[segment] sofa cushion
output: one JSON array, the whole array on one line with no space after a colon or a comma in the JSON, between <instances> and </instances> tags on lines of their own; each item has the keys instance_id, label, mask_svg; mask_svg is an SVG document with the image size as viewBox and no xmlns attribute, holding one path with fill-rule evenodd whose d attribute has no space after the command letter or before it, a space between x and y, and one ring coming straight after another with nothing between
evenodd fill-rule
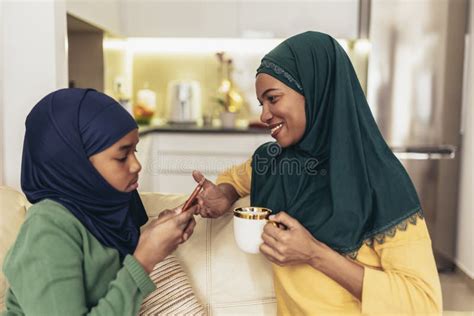
<instances>
[{"instance_id":1,"label":"sofa cushion","mask_svg":"<svg viewBox=\"0 0 474 316\"><path fill-rule=\"evenodd\" d=\"M170 255L161 262L156 265L150 275L150 277L156 285L157 289L145 298L140 309L139 316L159 315L205 315L204 309L195 296L187 275L183 270L178 260L174 255Z\"/></svg>"},{"instance_id":2,"label":"sofa cushion","mask_svg":"<svg viewBox=\"0 0 474 316\"><path fill-rule=\"evenodd\" d=\"M211 268L212 284L211 294L213 310L215 313L224 314L230 313L235 314L257 314L276 315L275 297L271 264L262 254L248 254L241 251L238 247L234 239L233 230L233 214L229 213L227 216L211 221L209 229L210 229ZM232 208L250 206L250 199L247 197L237 201Z\"/></svg>"},{"instance_id":3,"label":"sofa cushion","mask_svg":"<svg viewBox=\"0 0 474 316\"><path fill-rule=\"evenodd\" d=\"M200 217L196 217L197 224L194 233L188 241L180 246L175 253L188 275L192 285L200 302L205 305L208 314L217 315L276 315L276 303L272 275L271 264L260 254L246 254L237 247L233 235L233 215L229 213L217 219L204 219ZM187 196L155 193L141 193L142 200L149 216L156 216L165 209L171 209L185 202ZM249 197L238 200L231 209L250 205Z\"/></svg>"},{"instance_id":4,"label":"sofa cushion","mask_svg":"<svg viewBox=\"0 0 474 316\"><path fill-rule=\"evenodd\" d=\"M146 192L144 192L139 194L149 217L153 218L159 215L159 213L166 209L171 209L176 207L182 204L186 201L187 196L183 195L175 194L169 194Z\"/></svg>"}]
</instances>

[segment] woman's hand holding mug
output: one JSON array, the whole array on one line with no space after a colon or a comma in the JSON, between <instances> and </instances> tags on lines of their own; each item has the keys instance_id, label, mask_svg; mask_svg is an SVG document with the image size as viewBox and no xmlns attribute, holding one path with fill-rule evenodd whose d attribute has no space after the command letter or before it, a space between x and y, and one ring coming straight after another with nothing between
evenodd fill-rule
<instances>
[{"instance_id":1,"label":"woman's hand holding mug","mask_svg":"<svg viewBox=\"0 0 474 316\"><path fill-rule=\"evenodd\" d=\"M270 261L278 265L282 266L300 264L308 264L313 265L317 264L320 255L329 249L326 245L314 238L309 231L296 220L285 212L280 212L269 217L270 222L265 225L262 236L263 242L260 247L260 252ZM275 222L285 228L283 229L272 223Z\"/></svg>"}]
</instances>

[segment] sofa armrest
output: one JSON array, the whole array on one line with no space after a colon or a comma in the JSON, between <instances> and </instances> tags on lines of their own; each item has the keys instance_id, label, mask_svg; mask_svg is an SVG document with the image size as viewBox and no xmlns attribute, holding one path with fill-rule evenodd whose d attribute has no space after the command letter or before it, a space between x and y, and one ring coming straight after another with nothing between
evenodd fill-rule
<instances>
[{"instance_id":1,"label":"sofa armrest","mask_svg":"<svg viewBox=\"0 0 474 316\"><path fill-rule=\"evenodd\" d=\"M3 267L3 261L8 250L15 240L21 225L24 220L26 213L26 211L31 205L22 193L12 188L5 186L0 186L0 267ZM2 272L0 270L0 311L4 310L4 297L7 287L7 283Z\"/></svg>"}]
</instances>

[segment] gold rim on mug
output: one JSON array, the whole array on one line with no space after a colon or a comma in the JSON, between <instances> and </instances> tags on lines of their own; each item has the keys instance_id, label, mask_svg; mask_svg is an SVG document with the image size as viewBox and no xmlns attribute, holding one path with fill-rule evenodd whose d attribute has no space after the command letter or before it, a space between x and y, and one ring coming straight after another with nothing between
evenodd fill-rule
<instances>
[{"instance_id":1,"label":"gold rim on mug","mask_svg":"<svg viewBox=\"0 0 474 316\"><path fill-rule=\"evenodd\" d=\"M270 209L261 207L240 207L233 210L234 216L245 219L258 219L256 220L268 219L272 212Z\"/></svg>"}]
</instances>

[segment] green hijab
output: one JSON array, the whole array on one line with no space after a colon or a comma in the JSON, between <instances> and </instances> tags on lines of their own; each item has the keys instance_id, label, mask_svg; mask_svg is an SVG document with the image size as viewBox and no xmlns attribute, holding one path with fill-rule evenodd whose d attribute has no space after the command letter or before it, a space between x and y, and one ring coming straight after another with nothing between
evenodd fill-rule
<instances>
[{"instance_id":1,"label":"green hijab","mask_svg":"<svg viewBox=\"0 0 474 316\"><path fill-rule=\"evenodd\" d=\"M266 73L279 80L305 97L306 128L302 139L293 146L282 148L276 143L267 143L259 147L253 155L252 166L251 203L255 206L269 207L275 214L283 210L296 219L318 239L342 254L354 254L364 242L382 241L385 235L393 235L397 228L406 228L406 223L421 215L420 203L414 187L404 168L385 142L376 124L349 58L335 39L326 34L315 32L306 32L287 39L264 57L256 73Z\"/></svg>"}]
</instances>

